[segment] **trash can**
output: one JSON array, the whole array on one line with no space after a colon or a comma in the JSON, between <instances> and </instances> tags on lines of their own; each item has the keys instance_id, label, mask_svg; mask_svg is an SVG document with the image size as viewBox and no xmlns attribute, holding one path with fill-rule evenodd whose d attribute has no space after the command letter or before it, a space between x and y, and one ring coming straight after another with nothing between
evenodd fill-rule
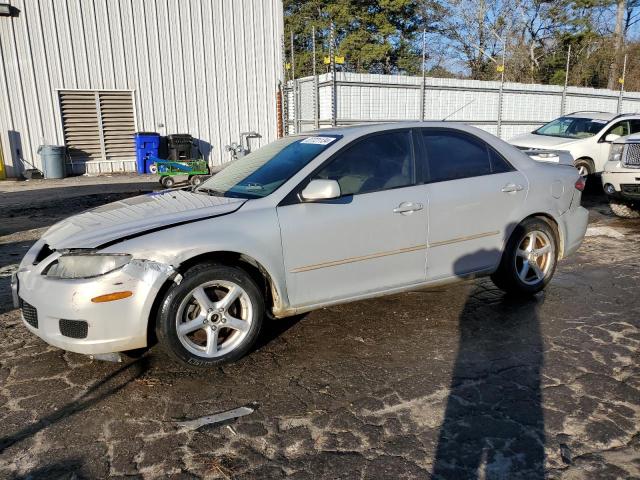
<instances>
[{"instance_id":1,"label":"trash can","mask_svg":"<svg viewBox=\"0 0 640 480\"><path fill-rule=\"evenodd\" d=\"M198 158L198 149L196 143L190 134L172 134L167 136L168 150L168 159L175 161L188 160Z\"/></svg>"},{"instance_id":2,"label":"trash can","mask_svg":"<svg viewBox=\"0 0 640 480\"><path fill-rule=\"evenodd\" d=\"M138 174L148 173L147 164L146 160L151 157L157 157L160 143L160 134L153 132L138 132L135 134L136 156L136 169Z\"/></svg>"},{"instance_id":3,"label":"trash can","mask_svg":"<svg viewBox=\"0 0 640 480\"><path fill-rule=\"evenodd\" d=\"M60 179L66 177L66 169L65 165L66 153L66 147L53 145L41 145L38 149L38 153L40 155L42 163L42 167L45 179Z\"/></svg>"}]
</instances>

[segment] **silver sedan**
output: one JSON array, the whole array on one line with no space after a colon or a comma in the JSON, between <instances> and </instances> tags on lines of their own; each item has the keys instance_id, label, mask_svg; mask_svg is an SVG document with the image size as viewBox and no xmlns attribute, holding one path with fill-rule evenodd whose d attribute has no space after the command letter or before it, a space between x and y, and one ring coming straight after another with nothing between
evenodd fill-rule
<instances>
[{"instance_id":1,"label":"silver sedan","mask_svg":"<svg viewBox=\"0 0 640 480\"><path fill-rule=\"evenodd\" d=\"M13 280L14 298L30 331L56 347L99 357L148 347L157 342L177 360L203 368L236 360L251 350L266 319L285 317L327 306L485 275L510 294L531 295L543 289L553 276L557 261L579 249L587 226L587 212L580 204L584 181L572 166L538 163L506 143L481 130L457 124L424 122L361 126L323 130L283 138L244 157L195 189L171 190L120 201L74 216L51 227L27 254Z\"/></svg>"}]
</instances>

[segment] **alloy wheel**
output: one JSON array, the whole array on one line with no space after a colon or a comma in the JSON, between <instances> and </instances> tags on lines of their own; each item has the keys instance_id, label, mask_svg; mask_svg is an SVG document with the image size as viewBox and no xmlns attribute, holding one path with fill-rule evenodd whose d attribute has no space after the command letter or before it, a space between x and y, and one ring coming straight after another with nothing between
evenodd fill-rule
<instances>
[{"instance_id":1,"label":"alloy wheel","mask_svg":"<svg viewBox=\"0 0 640 480\"><path fill-rule=\"evenodd\" d=\"M232 281L220 281L207 282L195 288L184 298L179 307L176 316L176 330L178 338L183 346L189 351L195 355L206 358L213 358L225 355L232 351L240 345L248 334L253 320L253 308L248 293L241 287Z\"/></svg>"},{"instance_id":2,"label":"alloy wheel","mask_svg":"<svg viewBox=\"0 0 640 480\"><path fill-rule=\"evenodd\" d=\"M516 252L515 265L518 276L522 282L528 285L534 285L544 280L552 267L554 251L553 244L547 233L539 230L535 230L526 234L521 241Z\"/></svg>"}]
</instances>

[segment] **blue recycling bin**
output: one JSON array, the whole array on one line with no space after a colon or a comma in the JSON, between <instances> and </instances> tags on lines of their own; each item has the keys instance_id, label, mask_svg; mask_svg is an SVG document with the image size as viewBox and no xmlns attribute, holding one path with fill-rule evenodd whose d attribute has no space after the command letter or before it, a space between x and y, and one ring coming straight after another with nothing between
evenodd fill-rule
<instances>
[{"instance_id":1,"label":"blue recycling bin","mask_svg":"<svg viewBox=\"0 0 640 480\"><path fill-rule=\"evenodd\" d=\"M160 144L160 134L153 132L138 132L135 134L136 156L136 169L138 174L149 173L147 158L157 157Z\"/></svg>"}]
</instances>

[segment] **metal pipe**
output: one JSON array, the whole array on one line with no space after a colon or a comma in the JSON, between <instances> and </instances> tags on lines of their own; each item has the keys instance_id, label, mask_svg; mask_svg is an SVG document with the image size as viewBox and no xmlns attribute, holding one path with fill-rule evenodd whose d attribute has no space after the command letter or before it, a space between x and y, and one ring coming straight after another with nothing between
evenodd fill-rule
<instances>
[{"instance_id":1,"label":"metal pipe","mask_svg":"<svg viewBox=\"0 0 640 480\"><path fill-rule=\"evenodd\" d=\"M501 137L502 117L502 113L504 86L505 67L506 55L506 34L502 39L503 44L501 72L501 80L499 92L498 107L498 113L496 134L500 139Z\"/></svg>"}]
</instances>

